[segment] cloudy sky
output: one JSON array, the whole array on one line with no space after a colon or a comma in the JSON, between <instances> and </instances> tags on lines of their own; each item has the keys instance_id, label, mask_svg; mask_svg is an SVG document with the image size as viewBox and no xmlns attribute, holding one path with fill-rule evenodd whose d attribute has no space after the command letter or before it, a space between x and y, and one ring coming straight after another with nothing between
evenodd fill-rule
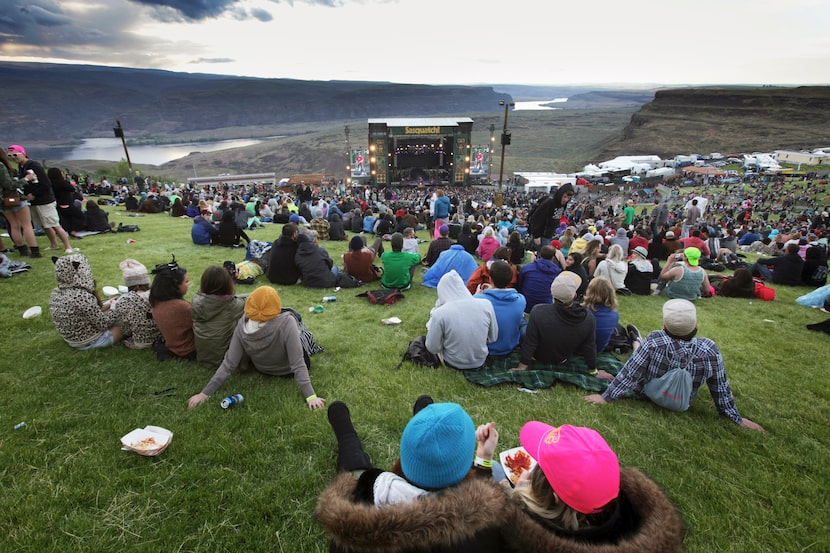
<instances>
[{"instance_id":1,"label":"cloudy sky","mask_svg":"<svg viewBox=\"0 0 830 553\"><path fill-rule=\"evenodd\" d=\"M312 80L366 80L435 84L511 83L522 84L636 83L667 84L830 84L830 3L826 0L627 0L559 1L549 0L173 0L2 0L0 15L0 60L82 63L179 71Z\"/></svg>"}]
</instances>

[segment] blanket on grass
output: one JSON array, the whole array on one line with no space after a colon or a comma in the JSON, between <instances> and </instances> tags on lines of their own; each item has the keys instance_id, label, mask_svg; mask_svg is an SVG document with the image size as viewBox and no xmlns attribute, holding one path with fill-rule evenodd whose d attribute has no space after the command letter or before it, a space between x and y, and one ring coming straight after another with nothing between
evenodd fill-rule
<instances>
[{"instance_id":1,"label":"blanket on grass","mask_svg":"<svg viewBox=\"0 0 830 553\"><path fill-rule=\"evenodd\" d=\"M517 366L520 360L520 354L518 350L507 356L499 357L490 356L480 369L460 371L469 382L487 387L505 383L514 383L529 389L538 389L551 387L558 381L570 383L588 391L600 393L606 390L610 381L604 380L591 375L583 358L575 357L560 365L532 362L526 371L511 371L510 368ZM613 375L617 374L624 364L610 353L600 353L597 357L597 369L606 371Z\"/></svg>"}]
</instances>

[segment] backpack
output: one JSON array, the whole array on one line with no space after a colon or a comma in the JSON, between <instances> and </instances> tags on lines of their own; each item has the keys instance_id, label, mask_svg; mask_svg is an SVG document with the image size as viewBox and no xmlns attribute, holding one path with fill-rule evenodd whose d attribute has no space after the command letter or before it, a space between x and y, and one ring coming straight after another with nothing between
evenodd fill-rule
<instances>
[{"instance_id":1,"label":"backpack","mask_svg":"<svg viewBox=\"0 0 830 553\"><path fill-rule=\"evenodd\" d=\"M338 273L336 281L336 286L343 288L354 288L362 286L364 283L354 276L347 273L343 271Z\"/></svg>"},{"instance_id":2,"label":"backpack","mask_svg":"<svg viewBox=\"0 0 830 553\"><path fill-rule=\"evenodd\" d=\"M118 228L117 226L116 232L136 232L140 231L140 228L136 225L124 225L123 223L119 223Z\"/></svg>"},{"instance_id":3,"label":"backpack","mask_svg":"<svg viewBox=\"0 0 830 553\"><path fill-rule=\"evenodd\" d=\"M680 368L675 368L668 371L660 377L651 380L644 386L643 391L648 398L658 405L669 410L681 412L688 410L692 388L692 377L690 373L684 369Z\"/></svg>"},{"instance_id":4,"label":"backpack","mask_svg":"<svg viewBox=\"0 0 830 553\"><path fill-rule=\"evenodd\" d=\"M626 353L632 349L632 345L631 340L625 327L618 323L615 327L605 351L621 354Z\"/></svg>"},{"instance_id":5,"label":"backpack","mask_svg":"<svg viewBox=\"0 0 830 553\"><path fill-rule=\"evenodd\" d=\"M371 304L390 305L395 303L400 299L404 298L404 295L398 289L380 289L364 292L355 296L357 297L366 297Z\"/></svg>"},{"instance_id":6,"label":"backpack","mask_svg":"<svg viewBox=\"0 0 830 553\"><path fill-rule=\"evenodd\" d=\"M418 336L409 343L408 347L396 369L399 369L405 361L410 360L419 365L431 368L438 368L440 365L440 359L438 355L431 352L425 347L425 336Z\"/></svg>"},{"instance_id":7,"label":"backpack","mask_svg":"<svg viewBox=\"0 0 830 553\"><path fill-rule=\"evenodd\" d=\"M823 265L818 265L815 269L810 277L811 281L819 283L823 283L826 282L828 275L828 271L827 267Z\"/></svg>"}]
</instances>

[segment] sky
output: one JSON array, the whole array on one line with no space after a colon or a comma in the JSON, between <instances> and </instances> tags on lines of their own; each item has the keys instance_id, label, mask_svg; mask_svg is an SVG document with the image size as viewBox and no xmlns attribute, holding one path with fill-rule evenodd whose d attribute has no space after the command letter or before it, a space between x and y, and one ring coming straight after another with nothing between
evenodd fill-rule
<instances>
[{"instance_id":1,"label":"sky","mask_svg":"<svg viewBox=\"0 0 830 553\"><path fill-rule=\"evenodd\" d=\"M188 72L308 80L340 80L435 84L655 84L659 85L746 84L808 85L830 83L830 3L826 0L626 0L561 1L543 0L147 0L0 0L0 60L88 64Z\"/></svg>"}]
</instances>

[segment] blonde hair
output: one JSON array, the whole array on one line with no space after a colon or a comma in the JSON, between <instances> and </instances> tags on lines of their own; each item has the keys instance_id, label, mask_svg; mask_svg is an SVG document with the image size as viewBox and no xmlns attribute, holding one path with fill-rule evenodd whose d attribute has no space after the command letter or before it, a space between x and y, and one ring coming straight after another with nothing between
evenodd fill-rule
<instances>
[{"instance_id":1,"label":"blonde hair","mask_svg":"<svg viewBox=\"0 0 830 553\"><path fill-rule=\"evenodd\" d=\"M589 525L586 516L576 511L560 500L552 488L538 464L531 473L529 484L515 488L510 498L515 501L526 511L563 529L573 531Z\"/></svg>"},{"instance_id":2,"label":"blonde hair","mask_svg":"<svg viewBox=\"0 0 830 553\"><path fill-rule=\"evenodd\" d=\"M573 228L567 227L560 238L561 243L563 248L570 248L574 240L574 236L575 234Z\"/></svg>"},{"instance_id":3,"label":"blonde hair","mask_svg":"<svg viewBox=\"0 0 830 553\"><path fill-rule=\"evenodd\" d=\"M607 259L614 262L618 262L623 260L624 254L622 247L618 244L614 244L610 246L606 258Z\"/></svg>"},{"instance_id":4,"label":"blonde hair","mask_svg":"<svg viewBox=\"0 0 830 553\"><path fill-rule=\"evenodd\" d=\"M494 237L495 235L495 230L490 226L486 226L483 231L483 237Z\"/></svg>"},{"instance_id":5,"label":"blonde hair","mask_svg":"<svg viewBox=\"0 0 830 553\"><path fill-rule=\"evenodd\" d=\"M610 280L602 276L597 276L590 281L583 300L583 305L593 311L597 305L603 305L615 311L618 309L618 305L616 296L616 292Z\"/></svg>"},{"instance_id":6,"label":"blonde hair","mask_svg":"<svg viewBox=\"0 0 830 553\"><path fill-rule=\"evenodd\" d=\"M583 255L583 264L590 260L596 259L599 252L602 244L597 240L592 239L587 243L585 247L582 251Z\"/></svg>"}]
</instances>

